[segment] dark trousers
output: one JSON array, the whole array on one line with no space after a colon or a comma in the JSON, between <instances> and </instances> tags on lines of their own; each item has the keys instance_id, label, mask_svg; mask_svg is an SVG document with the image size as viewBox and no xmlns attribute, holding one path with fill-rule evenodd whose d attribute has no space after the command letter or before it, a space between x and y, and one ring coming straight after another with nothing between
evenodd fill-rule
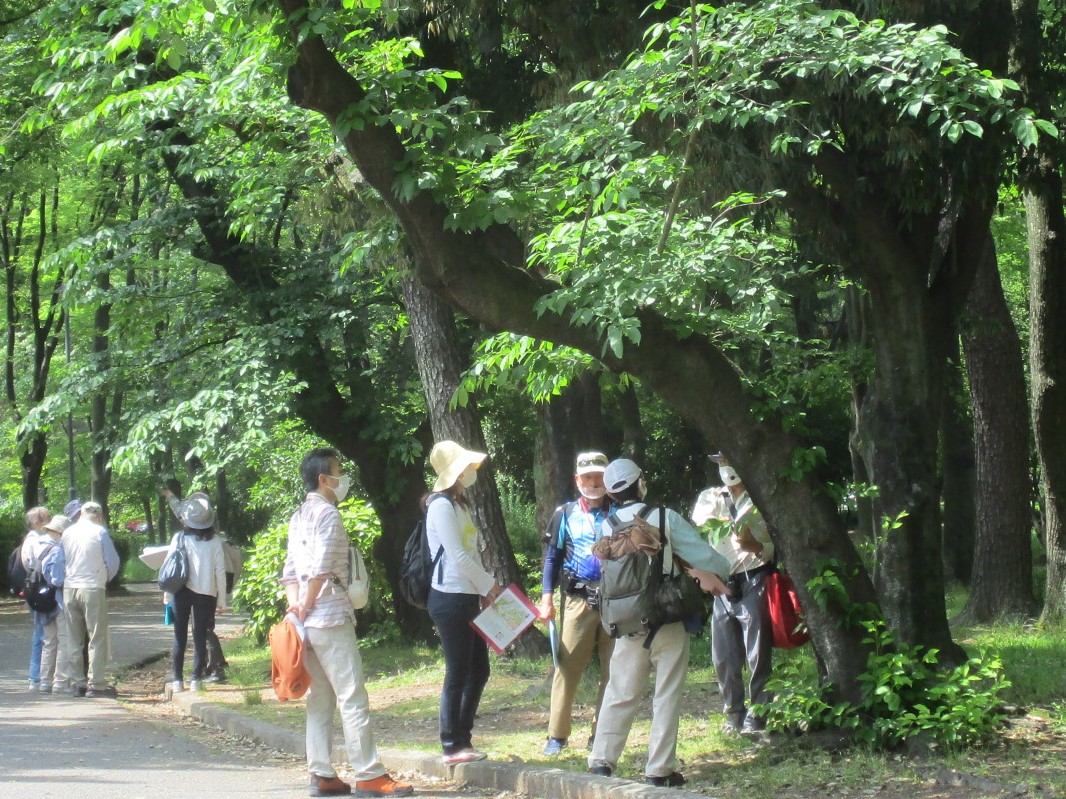
<instances>
[{"instance_id":1,"label":"dark trousers","mask_svg":"<svg viewBox=\"0 0 1066 799\"><path fill-rule=\"evenodd\" d=\"M192 679L202 679L207 660L207 631L213 628L216 603L216 596L194 593L187 587L183 587L174 597L174 640L172 648L172 671L174 680L183 680L183 669L191 615L194 653Z\"/></svg>"},{"instance_id":2,"label":"dark trousers","mask_svg":"<svg viewBox=\"0 0 1066 799\"><path fill-rule=\"evenodd\" d=\"M479 596L470 594L450 594L431 589L428 604L428 610L439 635L445 660L445 675L440 704L440 738L444 754L452 754L472 746L472 729L482 694L490 673L487 644L469 624L480 612Z\"/></svg>"}]
</instances>

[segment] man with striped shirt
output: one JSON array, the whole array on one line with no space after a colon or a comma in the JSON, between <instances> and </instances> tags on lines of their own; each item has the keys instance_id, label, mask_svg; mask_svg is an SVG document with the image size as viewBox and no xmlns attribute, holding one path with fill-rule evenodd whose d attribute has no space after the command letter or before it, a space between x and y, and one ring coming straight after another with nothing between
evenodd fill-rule
<instances>
[{"instance_id":1,"label":"man with striped shirt","mask_svg":"<svg viewBox=\"0 0 1066 799\"><path fill-rule=\"evenodd\" d=\"M354 624L353 609L347 593L349 539L335 505L346 497L351 480L343 471L338 450L318 447L307 454L300 466L301 479L308 494L289 522L287 555L281 581L285 587L289 608L303 623L306 630L304 657L311 681L306 704L306 741L311 796L333 796L350 794L353 788L338 777L330 761L334 707L339 709L350 764L356 775L355 795L363 797L411 795L413 786L392 780L378 759L370 723L369 702Z\"/></svg>"}]
</instances>

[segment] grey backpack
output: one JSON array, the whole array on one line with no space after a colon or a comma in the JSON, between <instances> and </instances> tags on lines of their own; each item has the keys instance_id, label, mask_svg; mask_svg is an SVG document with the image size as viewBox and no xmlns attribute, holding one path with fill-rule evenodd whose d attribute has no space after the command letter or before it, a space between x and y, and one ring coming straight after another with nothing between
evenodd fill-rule
<instances>
[{"instance_id":1,"label":"grey backpack","mask_svg":"<svg viewBox=\"0 0 1066 799\"><path fill-rule=\"evenodd\" d=\"M614 512L606 520L611 532L597 543L593 551L601 560L601 578L599 588L599 608L602 626L614 638L651 631L659 622L656 594L663 573L660 531L647 522L646 517L654 509L646 505L633 519L622 522Z\"/></svg>"}]
</instances>

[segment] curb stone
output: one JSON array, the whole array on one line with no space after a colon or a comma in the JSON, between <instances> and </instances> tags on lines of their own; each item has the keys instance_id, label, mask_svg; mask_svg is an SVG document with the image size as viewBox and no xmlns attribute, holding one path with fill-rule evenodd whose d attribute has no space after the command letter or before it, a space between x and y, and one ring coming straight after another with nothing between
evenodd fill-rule
<instances>
[{"instance_id":1,"label":"curb stone","mask_svg":"<svg viewBox=\"0 0 1066 799\"><path fill-rule=\"evenodd\" d=\"M610 778L549 767L527 765L520 762L482 761L446 767L439 757L418 751L378 748L378 756L390 771L402 773L418 773L428 777L464 782L472 786L510 792L543 799L708 799L708 795L675 788L661 788L615 777ZM165 692L166 698L184 713L221 730L300 757L306 756L304 734L245 716L227 706L204 700L204 695L188 691L173 693L168 686ZM334 762L348 762L343 745L336 745L331 756Z\"/></svg>"}]
</instances>

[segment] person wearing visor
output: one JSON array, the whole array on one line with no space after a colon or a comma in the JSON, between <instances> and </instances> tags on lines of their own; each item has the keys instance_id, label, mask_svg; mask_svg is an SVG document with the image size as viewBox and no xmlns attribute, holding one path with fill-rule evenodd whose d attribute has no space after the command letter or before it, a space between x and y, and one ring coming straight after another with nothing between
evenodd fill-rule
<instances>
[{"instance_id":1,"label":"person wearing visor","mask_svg":"<svg viewBox=\"0 0 1066 799\"><path fill-rule=\"evenodd\" d=\"M756 734L765 728L765 719L757 716L746 707L743 670L746 663L749 671L748 692L749 704L765 704L772 698L766 688L771 673L772 655L772 627L767 603L765 578L773 569L774 546L761 515L755 507L740 477L724 455L720 453L711 457L719 466L719 475L724 485L702 491L691 514L696 525L711 527L707 542L730 561L729 596L715 596L712 617L712 657L722 694L726 719L724 729L727 733Z\"/></svg>"},{"instance_id":2,"label":"person wearing visor","mask_svg":"<svg viewBox=\"0 0 1066 799\"><path fill-rule=\"evenodd\" d=\"M300 467L300 476L307 493L303 503L289 520L287 553L281 579L289 605L287 613L295 614L305 627L304 662L312 681L306 698L306 746L311 796L339 796L353 793L352 786L339 778L331 762L334 711L338 709L349 761L356 778L355 796L406 796L413 793L413 786L393 780L378 758L370 717L369 699L354 624L353 607L345 587L349 583L348 536L336 505L346 497L352 480L344 473L338 450L318 447L305 455Z\"/></svg>"},{"instance_id":3,"label":"person wearing visor","mask_svg":"<svg viewBox=\"0 0 1066 799\"><path fill-rule=\"evenodd\" d=\"M425 501L427 538L430 552L443 552L433 572L427 607L440 639L445 661L445 676L440 700L439 731L444 764L451 765L485 759L486 755L472 746L472 731L482 694L489 677L490 668L487 644L469 623L504 590L483 566L478 545L479 534L472 519L467 491L477 481L477 473L487 454L466 449L454 441L445 440L434 444L428 459L437 477Z\"/></svg>"},{"instance_id":4,"label":"person wearing visor","mask_svg":"<svg viewBox=\"0 0 1066 799\"><path fill-rule=\"evenodd\" d=\"M609 677L613 640L601 624L595 600L601 573L600 561L591 550L601 536L609 505L602 475L609 461L602 452L585 452L577 455L574 481L580 497L559 507L549 523L545 537L547 543L544 557L540 614L545 621L555 617L554 594L557 585L561 591L561 602L558 664L553 677L547 742L543 751L547 755L558 754L566 747L572 728L572 707L580 679L594 652L598 649L600 664L600 686L593 717L589 746L594 741L600 706Z\"/></svg>"},{"instance_id":5,"label":"person wearing visor","mask_svg":"<svg viewBox=\"0 0 1066 799\"><path fill-rule=\"evenodd\" d=\"M602 703L597 734L588 761L588 772L601 776L612 776L623 751L653 668L655 672L652 718L644 777L645 784L663 787L679 787L687 781L678 770L676 751L683 687L689 659L689 630L686 620L660 624L650 631L623 636L616 641L611 663L610 678ZM696 530L676 511L661 507L648 507L645 501L647 487L643 472L634 461L622 458L611 462L602 476L614 509L610 517L626 523L639 514L653 527L662 530L670 554L664 561L664 574L673 567L674 557L686 564L688 573L697 580L704 591L719 595L727 590L723 580L729 573L729 562L708 545Z\"/></svg>"}]
</instances>

